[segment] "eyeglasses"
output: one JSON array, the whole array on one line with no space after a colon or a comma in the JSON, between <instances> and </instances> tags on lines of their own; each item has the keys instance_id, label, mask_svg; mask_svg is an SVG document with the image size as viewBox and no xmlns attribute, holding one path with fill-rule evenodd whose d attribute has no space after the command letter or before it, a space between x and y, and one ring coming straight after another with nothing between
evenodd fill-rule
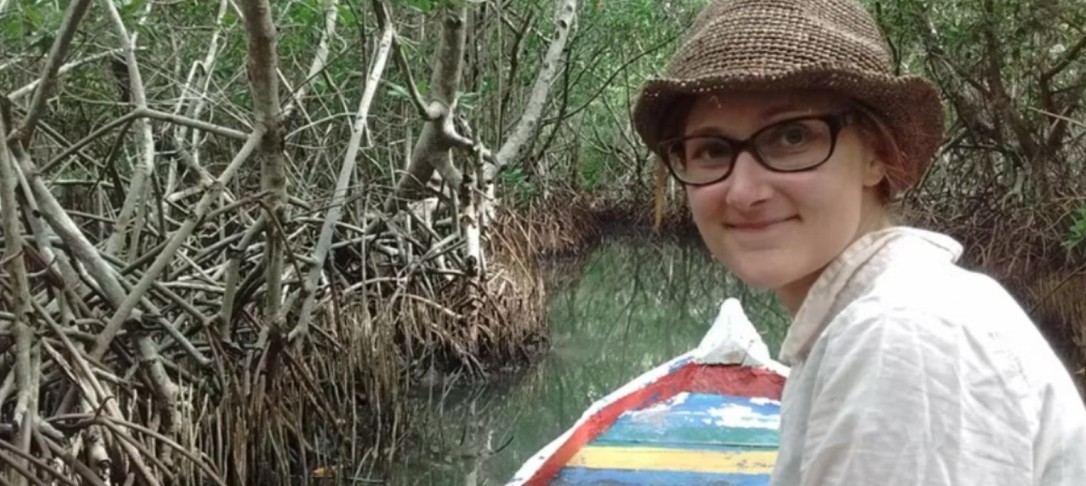
<instances>
[{"instance_id":1,"label":"eyeglasses","mask_svg":"<svg viewBox=\"0 0 1086 486\"><path fill-rule=\"evenodd\" d=\"M838 135L842 128L853 121L853 113L847 112L827 115L799 117L781 121L762 128L745 140L737 140L715 135L693 135L667 140L660 144L658 152L665 155L669 170L678 181L686 185L696 186L709 185L726 179L732 173L740 152L749 151L757 162L770 171L787 173L813 170L827 161L833 155Z\"/></svg>"}]
</instances>

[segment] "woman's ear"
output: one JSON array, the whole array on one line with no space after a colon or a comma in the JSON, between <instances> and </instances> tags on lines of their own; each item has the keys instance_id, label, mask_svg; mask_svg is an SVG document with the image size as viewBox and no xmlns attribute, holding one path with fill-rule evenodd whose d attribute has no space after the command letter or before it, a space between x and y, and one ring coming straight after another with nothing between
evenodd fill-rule
<instances>
[{"instance_id":1,"label":"woman's ear","mask_svg":"<svg viewBox=\"0 0 1086 486\"><path fill-rule=\"evenodd\" d=\"M877 133L865 127L861 131L862 136L861 141L862 145L861 152L863 167L862 179L864 187L874 187L887 178L888 174L886 163L884 161L888 159L884 156L886 153L884 142L878 137Z\"/></svg>"},{"instance_id":2,"label":"woman's ear","mask_svg":"<svg viewBox=\"0 0 1086 486\"><path fill-rule=\"evenodd\" d=\"M887 177L886 166L881 157L877 157L877 152L873 151L870 157L866 157L867 160L864 164L863 183L865 187L875 187Z\"/></svg>"}]
</instances>

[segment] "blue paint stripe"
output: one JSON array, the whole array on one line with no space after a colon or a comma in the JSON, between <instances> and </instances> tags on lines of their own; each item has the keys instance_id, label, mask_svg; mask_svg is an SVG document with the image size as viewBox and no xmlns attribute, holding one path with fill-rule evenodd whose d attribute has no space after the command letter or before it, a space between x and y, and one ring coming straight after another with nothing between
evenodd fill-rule
<instances>
[{"instance_id":1,"label":"blue paint stripe","mask_svg":"<svg viewBox=\"0 0 1086 486\"><path fill-rule=\"evenodd\" d=\"M671 410L688 412L695 411L701 411L711 408L717 408L727 405L738 405L751 408L754 412L764 415L779 415L780 408L778 404L768 402L764 399L755 399L750 397L718 394L696 393L688 393L682 401L672 406ZM669 399L666 403L673 403L678 402L678 397Z\"/></svg>"},{"instance_id":2,"label":"blue paint stripe","mask_svg":"<svg viewBox=\"0 0 1086 486\"><path fill-rule=\"evenodd\" d=\"M624 413L611 427L593 441L593 445L624 445L683 448L697 448L730 446L752 448L776 448L779 443L778 430L770 427L736 427L721 425L721 418L709 414L709 410L719 410L725 407L742 407L769 420L779 417L779 406L775 404L755 403L748 397L708 394L688 394L681 401L677 397L653 406L651 411L642 410Z\"/></svg>"},{"instance_id":3,"label":"blue paint stripe","mask_svg":"<svg viewBox=\"0 0 1086 486\"><path fill-rule=\"evenodd\" d=\"M564 468L550 484L571 486L576 485L603 485L626 486L651 485L655 486L674 485L703 486L768 486L771 475L754 475L653 471L642 471L575 468Z\"/></svg>"}]
</instances>

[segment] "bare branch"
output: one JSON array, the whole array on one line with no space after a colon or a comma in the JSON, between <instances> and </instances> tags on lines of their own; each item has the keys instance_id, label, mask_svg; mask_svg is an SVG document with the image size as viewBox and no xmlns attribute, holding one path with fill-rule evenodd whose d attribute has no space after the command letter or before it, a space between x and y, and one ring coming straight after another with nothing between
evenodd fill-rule
<instances>
[{"instance_id":1,"label":"bare branch","mask_svg":"<svg viewBox=\"0 0 1086 486\"><path fill-rule=\"evenodd\" d=\"M137 241L140 228L129 228L134 214L142 214L143 205L147 192L146 182L151 176L154 169L155 157L155 147L151 125L143 118L138 118L134 125L140 141L140 163L134 165L133 175L122 208L106 245L107 254L121 255L130 231L134 232L132 238L134 246ZM135 53L135 39L129 35L120 14L112 0L104 1L109 18L122 44L129 83L129 90L132 101L137 109L147 109L147 101L142 76ZM131 257L136 256L130 252Z\"/></svg>"},{"instance_id":2,"label":"bare branch","mask_svg":"<svg viewBox=\"0 0 1086 486\"><path fill-rule=\"evenodd\" d=\"M130 112L109 122L68 147L63 151L51 159L41 167L43 171L51 170L61 161L86 146L101 138L107 133L118 127L137 119L145 117L154 118L194 128L243 141L249 137L243 132L174 114L167 113L147 108L137 109Z\"/></svg>"},{"instance_id":3,"label":"bare branch","mask_svg":"<svg viewBox=\"0 0 1086 486\"><path fill-rule=\"evenodd\" d=\"M179 115L160 111L148 108L144 108L135 110L137 116L150 118L169 122L222 136L241 141L247 140L249 136L247 133L237 130L213 124L205 121L194 119Z\"/></svg>"},{"instance_id":4,"label":"bare branch","mask_svg":"<svg viewBox=\"0 0 1086 486\"><path fill-rule=\"evenodd\" d=\"M532 88L528 103L512 134L499 149L495 157L496 163L488 166L483 179L490 181L502 167L517 159L523 146L536 131L543 111L548 99L551 86L559 71L560 62L576 18L577 0L561 0L556 15L556 33L544 57L542 67Z\"/></svg>"},{"instance_id":5,"label":"bare branch","mask_svg":"<svg viewBox=\"0 0 1086 486\"><path fill-rule=\"evenodd\" d=\"M395 36L393 46L395 53L396 64L404 75L408 84L407 88L413 103L420 117L428 121L435 120L441 117L446 112L446 107L439 102L427 103L420 92L402 48L402 43L397 35Z\"/></svg>"},{"instance_id":6,"label":"bare branch","mask_svg":"<svg viewBox=\"0 0 1086 486\"><path fill-rule=\"evenodd\" d=\"M1001 114L1007 121L1020 146L1023 153L1028 159L1033 159L1037 153L1036 143L1019 114L1013 110L1011 97L1008 93L1003 81L1003 57L995 23L997 18L992 0L984 0L983 4L986 14L983 26L985 62L987 66L986 75L991 97L990 102L995 110Z\"/></svg>"},{"instance_id":7,"label":"bare branch","mask_svg":"<svg viewBox=\"0 0 1086 486\"><path fill-rule=\"evenodd\" d=\"M1050 68L1041 74L1040 78L1042 83L1046 83L1061 72L1065 70L1068 66L1077 60L1081 60L1080 54L1086 49L1086 32L1084 32L1081 38L1070 48L1064 52L1060 60Z\"/></svg>"},{"instance_id":8,"label":"bare branch","mask_svg":"<svg viewBox=\"0 0 1086 486\"><path fill-rule=\"evenodd\" d=\"M426 122L411 154L411 158L406 171L399 179L395 192L385 202L385 212L395 213L404 201L415 197L430 179L437 168L448 160L448 151L462 141L450 137L453 113L456 94L461 84L466 39L465 24L466 11L463 6L446 11L439 38L440 43L436 53L434 66L431 76L429 93L432 107L436 103L447 108L441 117ZM459 187L462 177L461 173L450 165L444 165L442 176L451 187Z\"/></svg>"},{"instance_id":9,"label":"bare branch","mask_svg":"<svg viewBox=\"0 0 1086 486\"><path fill-rule=\"evenodd\" d=\"M99 360L104 354L108 346L139 303L142 296L151 286L183 243L187 239L213 203L221 193L222 189L233 177L264 137L262 130L258 129L251 135L249 140L215 182L204 194L199 202L186 219L182 227L175 231L167 244L111 317L97 339L91 357Z\"/></svg>"},{"instance_id":10,"label":"bare branch","mask_svg":"<svg viewBox=\"0 0 1086 486\"><path fill-rule=\"evenodd\" d=\"M282 111L282 119L289 119L294 109L302 103L307 95L312 81L326 68L329 51L329 41L335 36L338 14L338 0L328 0L324 7L325 11L324 26L314 57L304 81L298 88Z\"/></svg>"},{"instance_id":11,"label":"bare branch","mask_svg":"<svg viewBox=\"0 0 1086 486\"><path fill-rule=\"evenodd\" d=\"M366 88L360 101L347 150L326 215L312 258L311 267L301 290L302 304L295 328L290 332L289 339L292 341L301 335L306 334L314 306L317 284L324 267L324 263L330 248L335 226L338 222L356 164L358 153L366 127L370 108L386 64L394 39L394 30L390 22L385 22L379 41L377 51L366 84Z\"/></svg>"},{"instance_id":12,"label":"bare branch","mask_svg":"<svg viewBox=\"0 0 1086 486\"><path fill-rule=\"evenodd\" d=\"M40 80L29 107L27 116L22 125L18 130L23 146L29 146L32 137L46 99L48 98L56 81L57 73L63 60L66 56L72 40L79 24L85 15L91 0L73 0L69 5L59 32L51 47L49 55L42 72Z\"/></svg>"},{"instance_id":13,"label":"bare branch","mask_svg":"<svg viewBox=\"0 0 1086 486\"><path fill-rule=\"evenodd\" d=\"M18 395L12 418L13 422L20 427L16 445L21 451L29 453L31 432L37 413L37 389L33 385L33 377L39 374L32 362L31 349L34 344L34 335L31 322L29 281L24 260L22 229L18 219L18 208L16 198L17 179L13 161L5 140L0 136L0 214L4 236L4 250L2 262L6 262L11 280L11 290L14 303L15 361L14 370ZM0 134L7 134L6 124L0 116ZM26 464L21 461L15 465Z\"/></svg>"},{"instance_id":14,"label":"bare branch","mask_svg":"<svg viewBox=\"0 0 1086 486\"><path fill-rule=\"evenodd\" d=\"M229 251L230 255L225 271L224 282L224 292L218 317L220 338L226 340L231 339L231 325L234 319L235 301L237 294L241 265L245 255L245 251L249 248L253 239L259 233L265 231L266 216L261 215L246 231L235 247Z\"/></svg>"},{"instance_id":15,"label":"bare branch","mask_svg":"<svg viewBox=\"0 0 1086 486\"><path fill-rule=\"evenodd\" d=\"M121 53L123 49L114 49L96 54L77 60L66 63L58 69L57 77L66 74L73 69L104 58ZM17 100L33 92L35 88L41 84L42 79L37 79L32 82L11 92L7 96L13 101Z\"/></svg>"},{"instance_id":16,"label":"bare branch","mask_svg":"<svg viewBox=\"0 0 1086 486\"><path fill-rule=\"evenodd\" d=\"M28 462L35 465L39 470L47 472L55 479L68 486L78 486L78 485L40 459L29 454L4 441L0 440L0 448L6 451L18 456Z\"/></svg>"}]
</instances>

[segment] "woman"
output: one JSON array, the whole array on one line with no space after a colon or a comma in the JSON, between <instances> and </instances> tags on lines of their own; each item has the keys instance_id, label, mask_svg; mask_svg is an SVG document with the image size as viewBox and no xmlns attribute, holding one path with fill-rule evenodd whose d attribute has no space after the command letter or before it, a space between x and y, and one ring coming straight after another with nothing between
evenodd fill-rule
<instances>
[{"instance_id":1,"label":"woman","mask_svg":"<svg viewBox=\"0 0 1086 486\"><path fill-rule=\"evenodd\" d=\"M750 285L773 289L793 317L779 357L792 368L782 399L781 444L773 480L774 485L1086 485L1086 411L1069 375L1021 307L992 279L954 265L963 248L946 235L892 225L888 204L897 193L915 183L931 161L943 135L943 109L936 88L924 78L893 75L885 41L871 16L854 0L722 0L707 6L669 66L665 77L647 82L633 114L634 127L685 189L692 216L706 245L731 271Z\"/></svg>"}]
</instances>

